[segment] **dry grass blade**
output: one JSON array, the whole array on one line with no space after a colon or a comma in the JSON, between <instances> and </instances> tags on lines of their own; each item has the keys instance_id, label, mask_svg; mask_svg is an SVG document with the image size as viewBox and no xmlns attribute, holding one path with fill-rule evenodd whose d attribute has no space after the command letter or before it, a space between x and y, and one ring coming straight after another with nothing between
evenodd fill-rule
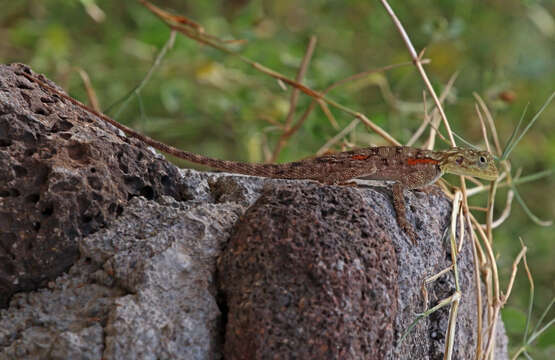
<instances>
[{"instance_id":1,"label":"dry grass blade","mask_svg":"<svg viewBox=\"0 0 555 360\"><path fill-rule=\"evenodd\" d=\"M417 68L427 88L435 103L443 121L451 141L452 146L456 146L456 144L447 118L440 101L435 92L423 67L419 56L416 52L402 24L386 0L381 0L384 7L392 19L400 34L407 47L415 65Z\"/></svg>"},{"instance_id":2,"label":"dry grass blade","mask_svg":"<svg viewBox=\"0 0 555 360\"><path fill-rule=\"evenodd\" d=\"M406 145L411 146L415 143L425 130L429 124L431 120L435 117L438 111L435 106L432 110L432 114L428 116L427 108L426 93L427 92L423 91L424 117L424 121L411 137ZM459 73L455 72L450 78L447 83L445 87L440 95L440 102L443 103L448 95L454 84L457 78ZM437 127L438 123L434 125Z\"/></svg>"},{"instance_id":3,"label":"dry grass blade","mask_svg":"<svg viewBox=\"0 0 555 360\"><path fill-rule=\"evenodd\" d=\"M491 226L494 229L500 226L510 215L512 207L512 201L514 197L514 193L511 189L507 192L507 196L506 205L502 213L498 218L497 220L493 221Z\"/></svg>"},{"instance_id":4,"label":"dry grass blade","mask_svg":"<svg viewBox=\"0 0 555 360\"><path fill-rule=\"evenodd\" d=\"M479 244L475 233L472 229L468 210L465 213L465 219L471 230L470 232L472 249L474 266L474 280L476 289L480 289L482 284L480 277L480 265L481 261L479 255L483 260L483 254L478 252ZM479 360L481 355L483 332L483 318L482 295L482 291L476 291L477 316L477 320L476 335L477 333L475 359Z\"/></svg>"},{"instance_id":5,"label":"dry grass blade","mask_svg":"<svg viewBox=\"0 0 555 360\"><path fill-rule=\"evenodd\" d=\"M335 144L340 140L353 131L360 122L361 121L357 118L356 118L346 127L339 133L332 138L321 147L316 153L317 157L324 154Z\"/></svg>"},{"instance_id":6,"label":"dry grass blade","mask_svg":"<svg viewBox=\"0 0 555 360\"><path fill-rule=\"evenodd\" d=\"M492 135L497 153L498 156L500 156L502 152L496 127L492 116L491 113L483 100L478 93L474 92L473 94L475 98L478 102L482 110L485 114L487 120L490 127L490 132Z\"/></svg>"},{"instance_id":7,"label":"dry grass blade","mask_svg":"<svg viewBox=\"0 0 555 360\"><path fill-rule=\"evenodd\" d=\"M524 211L531 220L538 225L545 227L551 226L554 222L551 220L543 220L538 217L534 214L532 212L526 204L520 195L516 188L514 185L511 187L517 200L521 206Z\"/></svg>"},{"instance_id":8,"label":"dry grass blade","mask_svg":"<svg viewBox=\"0 0 555 360\"><path fill-rule=\"evenodd\" d=\"M501 301L500 306L502 307L506 302L508 298L509 297L513 287L516 275L518 269L518 265L523 257L524 257L527 251L527 247L522 244L522 246L521 250L513 262L511 275L509 281L506 292L501 297Z\"/></svg>"},{"instance_id":9,"label":"dry grass blade","mask_svg":"<svg viewBox=\"0 0 555 360\"><path fill-rule=\"evenodd\" d=\"M480 125L482 132L483 138L485 142L487 151L491 153L492 153L488 139L486 127L484 121L479 107L475 103L475 109L477 114L480 121Z\"/></svg>"},{"instance_id":10,"label":"dry grass blade","mask_svg":"<svg viewBox=\"0 0 555 360\"><path fill-rule=\"evenodd\" d=\"M97 111L101 111L101 110L98 99L95 92L91 82L90 78L85 70L81 68L77 68L79 74L84 84L91 107Z\"/></svg>"},{"instance_id":11,"label":"dry grass blade","mask_svg":"<svg viewBox=\"0 0 555 360\"><path fill-rule=\"evenodd\" d=\"M108 107L105 112L109 113L115 106L120 105L119 109L117 111L114 116L116 119L129 103L133 95L139 96L141 91L144 87L148 83L155 71L160 65L163 59L169 50L172 49L175 43L176 33L175 31L171 31L168 39L156 57L152 65L149 70L140 83L121 99L117 101Z\"/></svg>"},{"instance_id":12,"label":"dry grass blade","mask_svg":"<svg viewBox=\"0 0 555 360\"><path fill-rule=\"evenodd\" d=\"M553 92L544 103L540 109L533 117L528 124L521 133L517 135L520 124L526 112L526 108L519 122L518 126L517 126L505 148L501 157L501 161L507 159L512 151L531 127L539 118L540 116L555 97L555 92Z\"/></svg>"}]
</instances>

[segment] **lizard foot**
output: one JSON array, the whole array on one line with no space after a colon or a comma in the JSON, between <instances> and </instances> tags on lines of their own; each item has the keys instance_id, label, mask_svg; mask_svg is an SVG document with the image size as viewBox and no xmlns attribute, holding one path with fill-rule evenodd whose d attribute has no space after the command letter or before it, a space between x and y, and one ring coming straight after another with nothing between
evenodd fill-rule
<instances>
[{"instance_id":1,"label":"lizard foot","mask_svg":"<svg viewBox=\"0 0 555 360\"><path fill-rule=\"evenodd\" d=\"M405 204L402 185L399 183L395 183L392 188L393 192L393 204L396 212L397 220L399 226L411 240L415 246L417 243L417 236L413 229L413 228L406 218L406 213Z\"/></svg>"}]
</instances>

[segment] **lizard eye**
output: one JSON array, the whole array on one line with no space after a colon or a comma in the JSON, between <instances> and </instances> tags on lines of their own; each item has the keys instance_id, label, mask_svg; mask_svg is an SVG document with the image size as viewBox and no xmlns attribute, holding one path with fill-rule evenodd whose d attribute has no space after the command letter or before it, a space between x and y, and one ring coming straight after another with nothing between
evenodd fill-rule
<instances>
[{"instance_id":1,"label":"lizard eye","mask_svg":"<svg viewBox=\"0 0 555 360\"><path fill-rule=\"evenodd\" d=\"M479 158L479 162L481 165L485 164L487 160L486 159L484 156L480 156Z\"/></svg>"},{"instance_id":2,"label":"lizard eye","mask_svg":"<svg viewBox=\"0 0 555 360\"><path fill-rule=\"evenodd\" d=\"M456 160L457 164L462 165L464 160L465 159L461 156L457 157Z\"/></svg>"}]
</instances>

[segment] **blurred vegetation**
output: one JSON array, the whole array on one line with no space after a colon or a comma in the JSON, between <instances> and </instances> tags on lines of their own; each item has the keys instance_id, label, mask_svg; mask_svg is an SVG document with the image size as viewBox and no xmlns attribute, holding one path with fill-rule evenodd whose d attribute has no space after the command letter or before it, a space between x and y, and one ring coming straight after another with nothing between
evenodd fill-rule
<instances>
[{"instance_id":1,"label":"blurred vegetation","mask_svg":"<svg viewBox=\"0 0 555 360\"><path fill-rule=\"evenodd\" d=\"M460 73L445 108L455 132L483 148L480 126L474 108L473 92L481 94L492 112L503 144L517 123L526 104L530 102L528 121L555 88L555 1L448 1L408 0L391 2L417 49L427 48L425 56L433 61L426 68L436 88L440 91L456 70ZM270 122L283 122L289 109L290 88L285 92L276 81L232 57L179 35L174 45L141 93L118 116L118 120L169 144L191 151L220 158L251 161L265 160L264 149L272 149L280 134ZM243 55L294 79L311 35L317 36L318 43L305 77L305 84L318 91L354 73L410 60L406 48L379 1L355 0L336 1L330 0L274 0L160 1L156 5L186 16L203 25L207 33L226 39L244 39L249 43L238 47ZM86 101L86 90L77 70L82 69L88 73L103 110L121 99L142 80L171 32L158 18L135 1L80 0L28 0L24 1L4 1L0 22L0 63L23 62L57 82L75 97ZM350 82L332 91L329 97L352 109L362 112L402 142L406 142L422 121L422 80L411 65ZM534 317L538 317L555 295L555 256L553 227L543 228L533 224L515 202L510 219L493 234L502 280L506 283L514 257L520 249L519 236L529 248L528 260L535 282ZM552 103L518 146L512 157L513 169L522 167L525 175L555 167L555 107ZM280 154L279 161L298 159L313 154L337 132L320 109L316 109ZM514 292L503 313L512 348L519 345L523 334L529 287L523 271L519 270ZM551 176L518 188L534 213L545 219L555 219L555 179ZM550 351L555 351L555 332L552 328L540 338L532 354L538 359L548 359ZM386 144L381 138L359 125L349 140L361 146ZM339 125L343 128L353 119L332 108ZM303 112L311 99L301 94L296 114ZM505 191L501 191L497 201L498 215L505 203ZM478 200L485 207L485 197Z\"/></svg>"}]
</instances>

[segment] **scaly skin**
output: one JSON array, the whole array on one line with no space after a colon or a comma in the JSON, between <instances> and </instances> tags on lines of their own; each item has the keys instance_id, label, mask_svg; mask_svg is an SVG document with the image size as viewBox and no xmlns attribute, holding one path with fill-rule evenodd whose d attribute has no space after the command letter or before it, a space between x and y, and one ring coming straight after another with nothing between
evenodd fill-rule
<instances>
[{"instance_id":1,"label":"scaly skin","mask_svg":"<svg viewBox=\"0 0 555 360\"><path fill-rule=\"evenodd\" d=\"M48 85L43 81L24 73L24 76L62 98L86 110L141 141L161 151L191 162L227 172L278 179L306 179L332 185L341 185L353 179L393 180L393 202L399 225L415 244L417 236L405 216L405 205L403 190L420 188L432 184L445 173L477 177L487 180L494 180L499 176L493 157L488 152L462 148L454 148L444 151L431 151L399 146L370 147L311 158L299 161L281 164L259 164L220 160L181 150L157 141L139 133L92 109Z\"/></svg>"}]
</instances>

